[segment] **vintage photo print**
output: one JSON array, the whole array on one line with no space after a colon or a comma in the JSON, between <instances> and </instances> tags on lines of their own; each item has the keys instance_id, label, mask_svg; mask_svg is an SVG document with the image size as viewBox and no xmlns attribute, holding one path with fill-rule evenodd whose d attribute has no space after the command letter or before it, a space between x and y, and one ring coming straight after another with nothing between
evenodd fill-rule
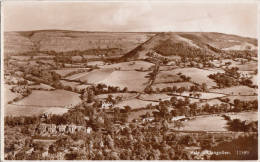
<instances>
[{"instance_id":1,"label":"vintage photo print","mask_svg":"<svg viewBox=\"0 0 260 162\"><path fill-rule=\"evenodd\" d=\"M152 1L138 1L5 1L1 3L1 129L1 160L169 160L258 160L258 50L257 27L258 1Z\"/></svg>"}]
</instances>

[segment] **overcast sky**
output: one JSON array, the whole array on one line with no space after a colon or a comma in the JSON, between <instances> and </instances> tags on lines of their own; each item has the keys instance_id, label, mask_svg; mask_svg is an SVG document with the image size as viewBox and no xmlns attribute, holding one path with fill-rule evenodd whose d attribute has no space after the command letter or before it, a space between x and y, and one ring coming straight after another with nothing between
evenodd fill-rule
<instances>
[{"instance_id":1,"label":"overcast sky","mask_svg":"<svg viewBox=\"0 0 260 162\"><path fill-rule=\"evenodd\" d=\"M4 14L4 31L24 31L31 30L54 29L93 31L121 31L132 32L167 31L188 31L219 32L239 35L251 37L256 37L257 33L257 8L256 3L210 3L206 4L196 3L193 4L189 3L163 2L165 3L141 1L143 2L79 2L75 3L69 2L36 2L6 2L3 4Z\"/></svg>"}]
</instances>

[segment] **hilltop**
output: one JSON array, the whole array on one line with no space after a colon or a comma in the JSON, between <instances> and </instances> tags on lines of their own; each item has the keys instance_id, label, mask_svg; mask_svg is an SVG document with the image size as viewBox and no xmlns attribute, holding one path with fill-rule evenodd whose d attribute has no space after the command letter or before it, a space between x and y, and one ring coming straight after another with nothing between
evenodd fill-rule
<instances>
[{"instance_id":1,"label":"hilltop","mask_svg":"<svg viewBox=\"0 0 260 162\"><path fill-rule=\"evenodd\" d=\"M213 55L222 53L226 53L230 51L245 51L256 52L257 48L257 40L252 38L240 37L240 36L224 34L220 33L202 32L172 32L168 33L159 33L137 47L133 50L129 52L121 58L126 59L132 58L139 59L147 59L147 53L151 52L155 52L160 55L165 56L171 56L176 55L180 56L191 55L191 54L196 55Z\"/></svg>"}]
</instances>

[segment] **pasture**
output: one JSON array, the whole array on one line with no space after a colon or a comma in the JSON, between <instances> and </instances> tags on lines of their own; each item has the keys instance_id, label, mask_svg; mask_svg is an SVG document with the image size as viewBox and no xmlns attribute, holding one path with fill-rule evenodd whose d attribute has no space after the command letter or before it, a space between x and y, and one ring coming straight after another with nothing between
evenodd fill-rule
<instances>
[{"instance_id":1,"label":"pasture","mask_svg":"<svg viewBox=\"0 0 260 162\"><path fill-rule=\"evenodd\" d=\"M109 65L105 65L101 67L104 68L112 68L117 69L115 68L120 68L120 70L127 70L131 71L136 70L149 70L154 64L144 61L130 61L128 62L123 62Z\"/></svg>"},{"instance_id":2,"label":"pasture","mask_svg":"<svg viewBox=\"0 0 260 162\"><path fill-rule=\"evenodd\" d=\"M133 99L125 100L113 106L115 107L124 108L124 106L129 106L133 109L136 109L145 107L150 104L155 105L159 104L157 103L159 102L145 101L134 98Z\"/></svg>"},{"instance_id":3,"label":"pasture","mask_svg":"<svg viewBox=\"0 0 260 162\"><path fill-rule=\"evenodd\" d=\"M93 83L101 83L105 84L109 86L117 86L122 89L125 87L126 87L131 91L139 91L137 92L143 91L146 86L148 82L148 78L144 77L147 75L147 72L128 71L114 71L109 75L105 77L100 75L97 77L100 77L104 80L101 80ZM91 79L90 77L89 79ZM89 83L89 80L88 81Z\"/></svg>"},{"instance_id":4,"label":"pasture","mask_svg":"<svg viewBox=\"0 0 260 162\"><path fill-rule=\"evenodd\" d=\"M218 89L211 89L210 92L221 93L228 95L253 95L257 94L257 89L255 89L245 86L235 86L226 88Z\"/></svg>"},{"instance_id":5,"label":"pasture","mask_svg":"<svg viewBox=\"0 0 260 162\"><path fill-rule=\"evenodd\" d=\"M40 115L46 112L47 113L58 114L62 114L67 112L69 110L64 108L58 107L47 107L29 106L23 106L19 105L7 104L4 109L4 116L34 116Z\"/></svg>"},{"instance_id":6,"label":"pasture","mask_svg":"<svg viewBox=\"0 0 260 162\"><path fill-rule=\"evenodd\" d=\"M184 87L187 89L194 85L193 83L189 82L180 82L176 83L161 83L153 84L152 86L153 90L156 90L158 88L161 90L164 88L176 86L177 88Z\"/></svg>"},{"instance_id":7,"label":"pasture","mask_svg":"<svg viewBox=\"0 0 260 162\"><path fill-rule=\"evenodd\" d=\"M34 90L33 90L31 95L15 103L16 105L20 105L42 107L63 107L73 105L75 105L81 102L81 99L79 98L79 94L76 93L63 90L46 91Z\"/></svg>"}]
</instances>

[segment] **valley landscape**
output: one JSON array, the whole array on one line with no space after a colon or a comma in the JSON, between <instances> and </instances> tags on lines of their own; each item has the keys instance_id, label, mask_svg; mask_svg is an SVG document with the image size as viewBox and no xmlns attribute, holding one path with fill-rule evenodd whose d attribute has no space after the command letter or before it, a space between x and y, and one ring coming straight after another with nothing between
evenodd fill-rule
<instances>
[{"instance_id":1,"label":"valley landscape","mask_svg":"<svg viewBox=\"0 0 260 162\"><path fill-rule=\"evenodd\" d=\"M257 117L258 105L258 87L257 80L258 70L257 39L213 32L90 32L62 30L39 30L22 32L4 32L4 98L5 134L5 160L138 160L257 160L258 121ZM234 148L240 148L249 152L239 156ZM209 150L215 152L226 151L229 155L204 153Z\"/></svg>"}]
</instances>

